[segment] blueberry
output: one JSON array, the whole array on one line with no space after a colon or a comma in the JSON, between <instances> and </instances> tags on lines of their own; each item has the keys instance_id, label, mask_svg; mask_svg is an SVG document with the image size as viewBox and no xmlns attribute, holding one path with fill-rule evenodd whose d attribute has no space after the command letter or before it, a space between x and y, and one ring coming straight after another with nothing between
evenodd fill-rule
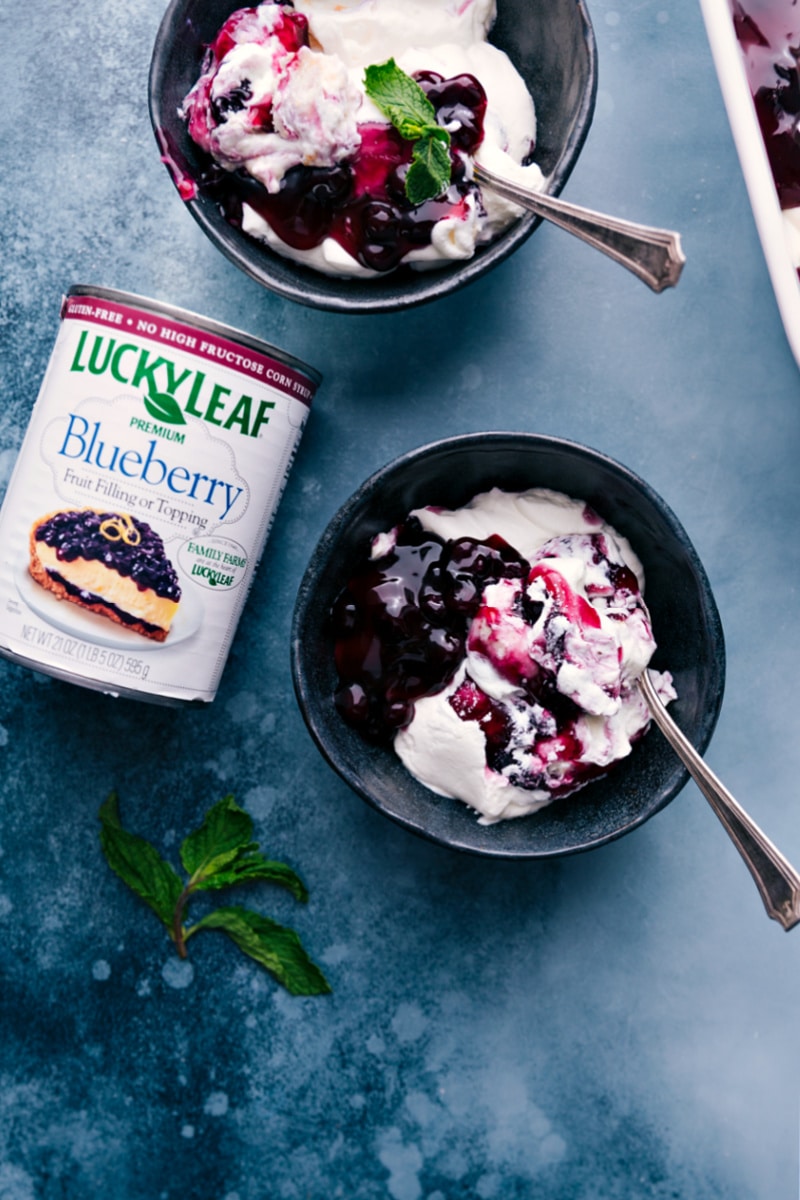
<instances>
[{"instance_id":1,"label":"blueberry","mask_svg":"<svg viewBox=\"0 0 800 1200\"><path fill-rule=\"evenodd\" d=\"M362 225L364 233L367 239L380 245L390 245L396 238L397 216L396 210L388 204L376 201L365 206L362 215Z\"/></svg>"},{"instance_id":2,"label":"blueberry","mask_svg":"<svg viewBox=\"0 0 800 1200\"><path fill-rule=\"evenodd\" d=\"M245 109L248 100L252 98L252 86L249 80L243 79L240 84L225 95L212 99L210 107L216 125L225 122L230 114Z\"/></svg>"}]
</instances>

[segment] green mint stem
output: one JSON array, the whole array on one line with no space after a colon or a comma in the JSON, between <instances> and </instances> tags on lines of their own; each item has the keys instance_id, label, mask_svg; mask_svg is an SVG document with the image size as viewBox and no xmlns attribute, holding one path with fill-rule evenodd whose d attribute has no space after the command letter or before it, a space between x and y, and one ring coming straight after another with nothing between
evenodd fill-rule
<instances>
[{"instance_id":1,"label":"green mint stem","mask_svg":"<svg viewBox=\"0 0 800 1200\"><path fill-rule=\"evenodd\" d=\"M182 891L177 900L173 916L171 935L176 947L178 956L183 959L187 958L186 940L187 932L183 924L183 918L185 910L192 893L192 888L190 883Z\"/></svg>"}]
</instances>

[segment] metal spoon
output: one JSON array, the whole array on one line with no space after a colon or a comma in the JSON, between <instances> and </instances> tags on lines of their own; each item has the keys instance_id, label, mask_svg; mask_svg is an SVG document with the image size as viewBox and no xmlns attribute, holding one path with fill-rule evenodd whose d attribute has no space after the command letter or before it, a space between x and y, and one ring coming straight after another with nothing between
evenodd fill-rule
<instances>
[{"instance_id":1,"label":"metal spoon","mask_svg":"<svg viewBox=\"0 0 800 1200\"><path fill-rule=\"evenodd\" d=\"M501 177L476 162L474 168L475 179L498 194L550 221L598 249L630 270L656 292L677 284L685 261L678 233L641 225L604 215L519 185Z\"/></svg>"},{"instance_id":2,"label":"metal spoon","mask_svg":"<svg viewBox=\"0 0 800 1200\"><path fill-rule=\"evenodd\" d=\"M737 802L707 765L672 719L659 697L646 670L639 679L639 688L654 720L681 760L710 804L736 846L758 888L768 915L788 930L800 922L800 876Z\"/></svg>"}]
</instances>

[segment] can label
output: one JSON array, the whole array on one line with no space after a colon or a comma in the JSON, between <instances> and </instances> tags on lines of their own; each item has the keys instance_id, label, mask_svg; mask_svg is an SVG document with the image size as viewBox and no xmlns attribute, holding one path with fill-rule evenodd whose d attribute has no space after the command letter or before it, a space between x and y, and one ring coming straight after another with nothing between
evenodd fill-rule
<instances>
[{"instance_id":1,"label":"can label","mask_svg":"<svg viewBox=\"0 0 800 1200\"><path fill-rule=\"evenodd\" d=\"M317 373L271 347L202 318L121 293L75 287L64 300L60 331L0 513L0 653L55 675L109 692L171 702L213 700L229 648L319 381Z\"/></svg>"}]
</instances>

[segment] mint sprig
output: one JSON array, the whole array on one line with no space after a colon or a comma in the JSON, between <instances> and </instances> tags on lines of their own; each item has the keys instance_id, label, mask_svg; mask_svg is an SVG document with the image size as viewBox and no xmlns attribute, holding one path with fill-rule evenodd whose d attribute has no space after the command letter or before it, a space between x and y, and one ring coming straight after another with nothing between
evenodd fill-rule
<instances>
[{"instance_id":1,"label":"mint sprig","mask_svg":"<svg viewBox=\"0 0 800 1200\"><path fill-rule=\"evenodd\" d=\"M415 143L412 153L412 160L406 176L405 189L409 201L415 206L442 194L451 181L450 133L437 123L435 109L418 83L399 68L392 57L384 63L368 66L365 71L365 89L367 94L388 118L404 139Z\"/></svg>"},{"instance_id":2,"label":"mint sprig","mask_svg":"<svg viewBox=\"0 0 800 1200\"><path fill-rule=\"evenodd\" d=\"M187 877L185 881L148 841L126 830L120 822L118 796L112 792L99 810L101 847L111 869L147 904L165 926L181 958L187 958L186 942L202 929L224 931L241 950L267 970L293 995L315 995L329 993L331 988L320 969L310 960L296 932L254 911L239 906L217 907L189 926L184 922L188 905L197 892L217 890L257 880L281 886L303 903L309 898L303 880L286 864L264 858L253 838L253 821L229 794L209 809L201 825L184 839L178 852Z\"/></svg>"}]
</instances>

